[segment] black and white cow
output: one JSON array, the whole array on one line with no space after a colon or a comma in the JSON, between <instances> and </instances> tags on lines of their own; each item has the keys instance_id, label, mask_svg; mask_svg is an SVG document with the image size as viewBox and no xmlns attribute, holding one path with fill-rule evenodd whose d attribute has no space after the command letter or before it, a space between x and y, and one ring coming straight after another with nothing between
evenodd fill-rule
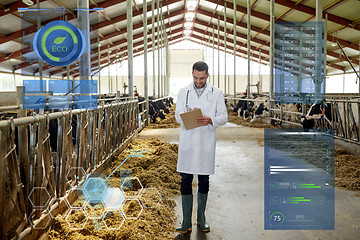
<instances>
[{"instance_id":1,"label":"black and white cow","mask_svg":"<svg viewBox=\"0 0 360 240\"><path fill-rule=\"evenodd\" d=\"M52 152L57 152L58 150L58 119L51 119L49 122L49 133L50 145ZM73 147L76 143L76 137L77 121L78 115L74 115L73 114L71 123L72 131L72 141Z\"/></svg>"},{"instance_id":2,"label":"black and white cow","mask_svg":"<svg viewBox=\"0 0 360 240\"><path fill-rule=\"evenodd\" d=\"M241 99L240 99L235 107L233 107L233 112L238 112L238 111L242 106L245 100ZM244 96L240 98L245 98L245 96Z\"/></svg>"},{"instance_id":3,"label":"black and white cow","mask_svg":"<svg viewBox=\"0 0 360 240\"><path fill-rule=\"evenodd\" d=\"M170 107L174 104L173 99L172 97L169 98L165 100L165 104L168 108L172 108Z\"/></svg>"},{"instance_id":4,"label":"black and white cow","mask_svg":"<svg viewBox=\"0 0 360 240\"><path fill-rule=\"evenodd\" d=\"M157 106L167 114L169 114L170 110L169 112L169 109L165 104L163 100L159 100L154 103L158 105Z\"/></svg>"},{"instance_id":5,"label":"black and white cow","mask_svg":"<svg viewBox=\"0 0 360 240\"><path fill-rule=\"evenodd\" d=\"M303 127L305 130L311 129L315 127L316 122L320 122L322 118L323 119L325 120L325 128L333 128L332 123L331 124L332 119L331 104L324 101L323 103L319 104L312 104L306 116L301 116L300 120Z\"/></svg>"},{"instance_id":6,"label":"black and white cow","mask_svg":"<svg viewBox=\"0 0 360 240\"><path fill-rule=\"evenodd\" d=\"M264 111L269 112L269 110L266 104L266 101L265 103L261 102L259 105L255 110L254 114L253 114L251 122L255 122L256 120L257 119L264 115Z\"/></svg>"},{"instance_id":7,"label":"black and white cow","mask_svg":"<svg viewBox=\"0 0 360 240\"><path fill-rule=\"evenodd\" d=\"M151 117L152 122L154 123L156 122L156 118L159 117L162 119L165 119L165 116L163 112L160 108L156 103L157 102L149 101L149 113Z\"/></svg>"},{"instance_id":8,"label":"black and white cow","mask_svg":"<svg viewBox=\"0 0 360 240\"><path fill-rule=\"evenodd\" d=\"M292 103L288 104L285 104L283 109L286 109L284 110L288 112L284 114L284 120L293 122L297 122L298 123L300 119L300 115L295 113L301 113L302 111L302 105L299 103ZM291 112L293 113L288 113Z\"/></svg>"},{"instance_id":9,"label":"black and white cow","mask_svg":"<svg viewBox=\"0 0 360 240\"><path fill-rule=\"evenodd\" d=\"M245 100L242 105L241 109L240 110L240 117L242 113L245 121L246 120L253 115L254 109L254 103L253 101L249 101Z\"/></svg>"}]
</instances>

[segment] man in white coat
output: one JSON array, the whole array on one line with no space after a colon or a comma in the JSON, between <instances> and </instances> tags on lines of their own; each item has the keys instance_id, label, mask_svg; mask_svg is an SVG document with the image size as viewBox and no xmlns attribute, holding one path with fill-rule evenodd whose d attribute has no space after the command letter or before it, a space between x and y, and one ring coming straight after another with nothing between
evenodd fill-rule
<instances>
[{"instance_id":1,"label":"man in white coat","mask_svg":"<svg viewBox=\"0 0 360 240\"><path fill-rule=\"evenodd\" d=\"M204 116L196 121L202 126L187 131L183 125L181 127L179 145L177 169L182 178L181 183L181 187L183 218L182 226L175 230L180 233L186 233L192 230L192 221L191 223L193 202L192 187L193 175L198 174L198 190L197 199L198 203L197 216L197 224L200 228L200 230L206 232L210 231L210 226L206 223L205 216L205 211L209 187L209 175L214 175L216 138L217 134L216 129L227 122L228 117L223 95L222 91L206 81L209 76L207 63L200 61L194 64L192 69L193 83L183 88L179 91L175 113L176 122L182 123L180 114L193 109L200 108Z\"/></svg>"}]
</instances>

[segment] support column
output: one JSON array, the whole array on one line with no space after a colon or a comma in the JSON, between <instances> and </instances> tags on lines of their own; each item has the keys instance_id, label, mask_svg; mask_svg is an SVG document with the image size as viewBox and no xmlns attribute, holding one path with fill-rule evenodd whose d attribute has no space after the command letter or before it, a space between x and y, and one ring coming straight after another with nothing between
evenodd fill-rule
<instances>
[{"instance_id":1,"label":"support column","mask_svg":"<svg viewBox=\"0 0 360 240\"><path fill-rule=\"evenodd\" d=\"M262 61L261 56L261 47L259 50L259 82L258 91L259 93L262 92L262 84L261 69L261 65Z\"/></svg>"},{"instance_id":2,"label":"support column","mask_svg":"<svg viewBox=\"0 0 360 240\"><path fill-rule=\"evenodd\" d=\"M38 60L39 66L38 64L39 72L39 79L42 83L43 77L42 59L39 56ZM37 21L37 30L39 31L41 28L41 17L40 12L42 11L36 11L38 12ZM38 0L36 0L36 3L37 9L40 9L40 1ZM46 91L46 89L42 89L43 84L40 84L40 91ZM44 109L40 109L39 112L40 114L44 114ZM35 79L35 75L34 73L34 77ZM48 102L48 100L45 101Z\"/></svg>"},{"instance_id":3,"label":"support column","mask_svg":"<svg viewBox=\"0 0 360 240\"><path fill-rule=\"evenodd\" d=\"M160 28L160 32L157 34L160 34L159 43L160 41L159 48L160 53L159 62L159 70L160 80L159 82L160 86L159 91L160 89L159 96L162 97L163 97L163 33L162 16L162 5L160 1L159 3L159 8L160 16L159 14L160 20L159 26Z\"/></svg>"},{"instance_id":4,"label":"support column","mask_svg":"<svg viewBox=\"0 0 360 240\"><path fill-rule=\"evenodd\" d=\"M164 30L165 38L165 73L166 77L165 80L166 84L165 91L165 95L168 96L170 95L170 67L169 50L169 45L168 36L167 34L165 20L164 21L165 32Z\"/></svg>"},{"instance_id":5,"label":"support column","mask_svg":"<svg viewBox=\"0 0 360 240\"><path fill-rule=\"evenodd\" d=\"M100 53L100 47L101 47L100 43L100 39L99 34L97 38L98 52L98 85L99 93L97 94L101 95L101 81L100 66L100 60L101 62Z\"/></svg>"},{"instance_id":6,"label":"support column","mask_svg":"<svg viewBox=\"0 0 360 240\"><path fill-rule=\"evenodd\" d=\"M109 92L111 95L112 91L112 86L110 72L110 48L109 44L107 45L108 49L107 47L108 53L108 84Z\"/></svg>"},{"instance_id":7,"label":"support column","mask_svg":"<svg viewBox=\"0 0 360 240\"><path fill-rule=\"evenodd\" d=\"M166 94L168 97L170 94L170 66L169 49L169 45L167 35L166 33L166 74L167 78L166 80L167 84L166 91L167 89Z\"/></svg>"},{"instance_id":8,"label":"support column","mask_svg":"<svg viewBox=\"0 0 360 240\"><path fill-rule=\"evenodd\" d=\"M270 75L269 90L270 108L272 108L272 100L274 99L273 95L274 91L274 47L275 41L274 37L275 33L274 31L275 27L275 23L274 18L275 18L274 13L274 8L275 0L270 0L270 54L269 58L270 68ZM270 110L270 116L272 116L272 112Z\"/></svg>"},{"instance_id":9,"label":"support column","mask_svg":"<svg viewBox=\"0 0 360 240\"><path fill-rule=\"evenodd\" d=\"M121 86L120 90L122 88L124 89L124 93L122 94L125 94L125 89L123 87L124 85L124 69L122 66L121 71L121 85L119 86ZM124 52L121 56L121 64L122 62L121 66L123 63L125 54ZM121 90L120 91L121 93Z\"/></svg>"},{"instance_id":10,"label":"support column","mask_svg":"<svg viewBox=\"0 0 360 240\"><path fill-rule=\"evenodd\" d=\"M39 56L38 60L39 64L38 68L39 66L39 79L42 80L43 80L42 65L42 60ZM40 12L42 11L36 11L40 14L37 17L37 30L40 30L41 28L41 17ZM40 1L38 0L36 0L36 3L37 9L40 9ZM40 84L40 86L43 86L43 84ZM45 89L39 89L42 91Z\"/></svg>"},{"instance_id":11,"label":"support column","mask_svg":"<svg viewBox=\"0 0 360 240\"><path fill-rule=\"evenodd\" d=\"M220 17L218 14L218 23L217 27L218 35L218 82L217 86L220 90Z\"/></svg>"},{"instance_id":12,"label":"support column","mask_svg":"<svg viewBox=\"0 0 360 240\"><path fill-rule=\"evenodd\" d=\"M317 27L315 31L316 33L315 54L315 99L319 99L320 98L322 81L323 81L321 73L322 67L323 62L321 60L322 54L320 50L323 42L321 40L321 31L320 27ZM316 0L316 22L320 23L321 21L322 23L322 13L323 9L322 4L322 0Z\"/></svg>"},{"instance_id":13,"label":"support column","mask_svg":"<svg viewBox=\"0 0 360 240\"><path fill-rule=\"evenodd\" d=\"M161 62L161 70L162 74L161 79L161 90L162 90L161 94L162 98L165 94L165 51L165 28L163 14L162 5L162 1L160 5L161 7L161 16L160 14L161 20L161 51L162 55Z\"/></svg>"},{"instance_id":14,"label":"support column","mask_svg":"<svg viewBox=\"0 0 360 240\"><path fill-rule=\"evenodd\" d=\"M144 46L144 89L145 101L146 101L145 106L146 112L145 111L145 116L146 122L145 120L145 125L146 127L149 123L149 111L148 92L148 78L147 59L147 53L148 51L147 46L148 42L147 32L147 4L146 0L143 0L143 26Z\"/></svg>"},{"instance_id":15,"label":"support column","mask_svg":"<svg viewBox=\"0 0 360 240\"><path fill-rule=\"evenodd\" d=\"M15 69L16 68L12 67L13 79L14 86L15 92L17 90L16 83L16 78Z\"/></svg>"},{"instance_id":16,"label":"support column","mask_svg":"<svg viewBox=\"0 0 360 240\"><path fill-rule=\"evenodd\" d=\"M247 51L248 65L248 69L247 86L247 98L251 97L250 96L250 83L251 85L250 79L251 69L250 65L251 61L250 55L251 45L251 8L250 0L247 0Z\"/></svg>"},{"instance_id":17,"label":"support column","mask_svg":"<svg viewBox=\"0 0 360 240\"><path fill-rule=\"evenodd\" d=\"M83 54L79 59L79 79L82 80L89 80L90 78L91 73L90 64L90 30L89 11L83 10L78 10L78 16L79 28L82 32L84 35L86 44L84 53ZM89 1L87 0L78 0L77 5L78 9L89 9Z\"/></svg>"},{"instance_id":18,"label":"support column","mask_svg":"<svg viewBox=\"0 0 360 240\"><path fill-rule=\"evenodd\" d=\"M303 75L302 77L303 67L302 63L303 61L303 55L302 51L299 51L299 67L298 84L298 92L299 96L301 96L300 93L301 93L302 81ZM300 34L298 36L299 45L299 49L302 49L303 44L302 39L302 35L303 33L301 27L300 30Z\"/></svg>"},{"instance_id":19,"label":"support column","mask_svg":"<svg viewBox=\"0 0 360 240\"><path fill-rule=\"evenodd\" d=\"M345 85L346 75L346 71L344 68L343 73L343 93L345 93ZM344 116L345 118L345 115Z\"/></svg>"},{"instance_id":20,"label":"support column","mask_svg":"<svg viewBox=\"0 0 360 240\"><path fill-rule=\"evenodd\" d=\"M155 6L155 1L151 1L152 15L152 47L153 59L152 63L153 67L153 79L152 77L153 85L153 98L155 98L156 91L155 78L155 16L154 12Z\"/></svg>"},{"instance_id":21,"label":"support column","mask_svg":"<svg viewBox=\"0 0 360 240\"><path fill-rule=\"evenodd\" d=\"M69 63L66 67L67 80L70 80L70 68ZM74 102L74 94L73 96L74 90L74 77L71 84L72 94L72 102ZM68 17L69 16L65 15L65 21L68 21Z\"/></svg>"},{"instance_id":22,"label":"support column","mask_svg":"<svg viewBox=\"0 0 360 240\"><path fill-rule=\"evenodd\" d=\"M214 37L214 24L212 27L212 67L213 76L212 78L213 84L215 87L215 72L214 57L215 52Z\"/></svg>"},{"instance_id":23,"label":"support column","mask_svg":"<svg viewBox=\"0 0 360 240\"><path fill-rule=\"evenodd\" d=\"M324 81L323 79L324 83L324 95L326 92L326 80L327 72L326 68L327 64L327 31L328 33L327 27L328 19L328 15L326 12L325 16L324 27Z\"/></svg>"},{"instance_id":24,"label":"support column","mask_svg":"<svg viewBox=\"0 0 360 240\"><path fill-rule=\"evenodd\" d=\"M116 50L116 65L115 63L116 71L115 70L116 77L116 94L118 91L118 50Z\"/></svg>"},{"instance_id":25,"label":"support column","mask_svg":"<svg viewBox=\"0 0 360 240\"><path fill-rule=\"evenodd\" d=\"M233 19L234 19L233 23L234 27L233 25L234 44L234 77L233 75L234 83L234 97L236 97L236 60L237 42L237 38L236 40L237 34L236 36L237 32L236 27L237 23L236 10L236 0L233 0L234 11L234 15Z\"/></svg>"},{"instance_id":26,"label":"support column","mask_svg":"<svg viewBox=\"0 0 360 240\"><path fill-rule=\"evenodd\" d=\"M226 96L227 92L227 84L226 71L227 63L226 65L227 59L226 60L227 41L227 18L226 11L227 7L226 4L226 0L224 3L224 93Z\"/></svg>"},{"instance_id":27,"label":"support column","mask_svg":"<svg viewBox=\"0 0 360 240\"><path fill-rule=\"evenodd\" d=\"M132 97L133 95L133 32L132 13L132 1L130 0L126 0L127 12L127 41L128 61L128 82L129 96Z\"/></svg>"},{"instance_id":28,"label":"support column","mask_svg":"<svg viewBox=\"0 0 360 240\"><path fill-rule=\"evenodd\" d=\"M160 15L159 4L159 0L157 0L157 41L158 59L158 97L162 96L161 95L161 90L160 85L161 87L160 80L161 74L160 70L161 66L161 61L160 44Z\"/></svg>"}]
</instances>

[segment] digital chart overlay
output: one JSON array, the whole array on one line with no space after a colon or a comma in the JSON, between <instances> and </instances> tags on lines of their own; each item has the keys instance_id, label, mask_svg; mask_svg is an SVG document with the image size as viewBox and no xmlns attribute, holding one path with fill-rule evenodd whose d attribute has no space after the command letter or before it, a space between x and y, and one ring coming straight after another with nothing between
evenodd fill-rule
<instances>
[{"instance_id":1,"label":"digital chart overlay","mask_svg":"<svg viewBox=\"0 0 360 240\"><path fill-rule=\"evenodd\" d=\"M334 136L318 132L303 132L298 130L288 131L290 130L265 129L264 164L264 210L265 230L333 230L335 225L334 184Z\"/></svg>"}]
</instances>

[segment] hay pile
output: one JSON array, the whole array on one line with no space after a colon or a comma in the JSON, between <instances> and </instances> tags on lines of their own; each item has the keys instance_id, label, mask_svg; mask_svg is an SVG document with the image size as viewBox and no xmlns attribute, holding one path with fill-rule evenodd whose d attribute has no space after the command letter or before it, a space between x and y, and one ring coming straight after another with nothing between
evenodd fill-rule
<instances>
[{"instance_id":1,"label":"hay pile","mask_svg":"<svg viewBox=\"0 0 360 240\"><path fill-rule=\"evenodd\" d=\"M138 199L142 200L142 204L148 207L157 206L156 208L145 208L141 211L141 207L137 200L126 200L122 209L126 214L126 216L135 217L141 212L138 219L127 219L123 220L121 211L113 211L104 215L105 223L111 228L117 228L123 222L120 230L108 230L101 219L89 220L81 230L71 230L64 219L56 219L51 227L49 234L49 239L107 239L137 239L173 239L173 233L175 229L174 224L176 220L176 214L174 210L175 204L173 198L175 194L179 194L180 176L176 171L176 167L178 148L178 144L172 144L156 139L149 139L147 140L137 140L130 144L127 150L123 151L104 175L108 175L121 164L130 153L139 153L144 154L144 157L130 157L110 178L112 187L118 187L124 184L125 178L119 170L130 170L132 177L137 177L140 181L144 188L156 188L161 196L160 198L144 194ZM80 211L75 211L67 218L71 221L85 223L84 214ZM100 216L104 207L99 203L100 207L93 206L86 209L91 211L94 216ZM137 181L134 181L125 193L131 195L139 190Z\"/></svg>"},{"instance_id":2,"label":"hay pile","mask_svg":"<svg viewBox=\"0 0 360 240\"><path fill-rule=\"evenodd\" d=\"M249 127L260 128L278 128L270 124L267 124L259 122L250 122L250 118L249 120L244 120L244 119L241 115L239 118L237 112L234 112L230 110L228 110L228 122L230 122L235 123L235 124Z\"/></svg>"},{"instance_id":3,"label":"hay pile","mask_svg":"<svg viewBox=\"0 0 360 240\"><path fill-rule=\"evenodd\" d=\"M353 155L348 153L344 150L340 148L335 148L335 186L354 191L360 191L360 156Z\"/></svg>"},{"instance_id":4,"label":"hay pile","mask_svg":"<svg viewBox=\"0 0 360 240\"><path fill-rule=\"evenodd\" d=\"M176 106L174 103L171 108L168 109L170 110L169 114L165 114L165 119L156 118L156 123L152 123L148 126L146 128L150 129L154 129L171 128L175 128L180 127L180 124L176 122L175 117L175 110Z\"/></svg>"}]
</instances>

